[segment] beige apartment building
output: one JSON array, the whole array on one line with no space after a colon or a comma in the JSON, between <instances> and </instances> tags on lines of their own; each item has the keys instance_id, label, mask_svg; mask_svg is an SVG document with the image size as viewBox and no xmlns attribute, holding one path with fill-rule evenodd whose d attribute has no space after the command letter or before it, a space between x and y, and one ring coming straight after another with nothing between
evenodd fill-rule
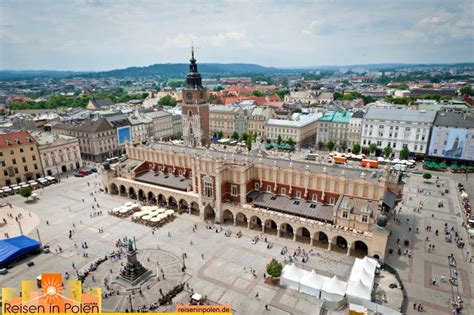
<instances>
[{"instance_id":1,"label":"beige apartment building","mask_svg":"<svg viewBox=\"0 0 474 315\"><path fill-rule=\"evenodd\" d=\"M33 136L37 142L45 175L51 176L53 175L57 175L82 167L82 162L78 138L49 132L37 132L33 134Z\"/></svg>"},{"instance_id":2,"label":"beige apartment building","mask_svg":"<svg viewBox=\"0 0 474 315\"><path fill-rule=\"evenodd\" d=\"M235 131L240 135L246 132L247 129L245 113L241 107L229 105L214 105L209 107L209 115L210 129L211 133L215 133L222 132L225 138L230 138Z\"/></svg>"},{"instance_id":3,"label":"beige apartment building","mask_svg":"<svg viewBox=\"0 0 474 315\"><path fill-rule=\"evenodd\" d=\"M294 142L296 148L300 148L305 145L309 144L313 147L315 142L317 127L317 121L323 115L320 113L315 113L308 115L297 115L293 120L271 119L268 120L265 129L265 139L275 143L278 141L278 136L280 136L284 142L291 138Z\"/></svg>"},{"instance_id":4,"label":"beige apartment building","mask_svg":"<svg viewBox=\"0 0 474 315\"><path fill-rule=\"evenodd\" d=\"M260 137L265 137L266 133L265 129L268 119L276 118L276 114L273 108L269 107L258 107L254 108L251 114L248 118L247 124L248 134L256 134Z\"/></svg>"},{"instance_id":5,"label":"beige apartment building","mask_svg":"<svg viewBox=\"0 0 474 315\"><path fill-rule=\"evenodd\" d=\"M119 155L119 150L116 132L111 123L106 119L100 119L92 121L87 121L80 125L57 124L53 126L53 131L63 135L74 137L78 139L81 155L83 159L99 162L111 157Z\"/></svg>"},{"instance_id":6,"label":"beige apartment building","mask_svg":"<svg viewBox=\"0 0 474 315\"><path fill-rule=\"evenodd\" d=\"M400 200L402 183L392 174L381 173L376 176L369 176L362 170L321 165L311 162L261 157L250 157L246 154L229 154L225 152L160 143L149 146L126 146L128 160L123 161L114 168L103 172L102 182L107 192L151 204L156 204L193 215L197 215L204 220L218 222L224 225L235 225L299 242L343 254L361 257L367 255L384 260L389 233L386 228L387 216L380 213L394 207L395 200Z\"/></svg>"},{"instance_id":7,"label":"beige apartment building","mask_svg":"<svg viewBox=\"0 0 474 315\"><path fill-rule=\"evenodd\" d=\"M157 140L170 138L174 135L173 122L172 114L168 112L164 111L156 111L152 112L145 113L145 117L152 120L151 131L151 135Z\"/></svg>"},{"instance_id":8,"label":"beige apartment building","mask_svg":"<svg viewBox=\"0 0 474 315\"><path fill-rule=\"evenodd\" d=\"M0 176L0 186L7 186L24 182L43 177L43 171L39 153L37 143L30 133L26 131L22 131L5 134L0 134L0 167L1 171Z\"/></svg>"}]
</instances>

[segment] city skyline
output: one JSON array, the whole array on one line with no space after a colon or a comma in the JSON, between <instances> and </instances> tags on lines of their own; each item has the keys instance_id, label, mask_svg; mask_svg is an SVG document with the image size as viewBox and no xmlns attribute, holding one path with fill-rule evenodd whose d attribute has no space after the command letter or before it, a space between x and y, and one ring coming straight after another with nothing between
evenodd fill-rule
<instances>
[{"instance_id":1,"label":"city skyline","mask_svg":"<svg viewBox=\"0 0 474 315\"><path fill-rule=\"evenodd\" d=\"M418 1L414 3L402 1L380 5L378 1L301 1L289 3L279 0L254 3L245 1L212 1L192 2L140 1L136 2L85 0L64 2L42 1L4 1L0 6L2 21L0 28L0 70L50 70L99 71L161 63L181 63L189 57L190 45L194 43L199 63L252 63L280 68L385 63L453 63L473 61L474 39L472 16L473 3L469 1Z\"/></svg>"}]
</instances>

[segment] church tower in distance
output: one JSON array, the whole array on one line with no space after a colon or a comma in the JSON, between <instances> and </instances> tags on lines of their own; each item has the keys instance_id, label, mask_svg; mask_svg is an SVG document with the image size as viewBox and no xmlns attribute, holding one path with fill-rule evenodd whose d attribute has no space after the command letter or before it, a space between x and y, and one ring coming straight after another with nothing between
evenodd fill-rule
<instances>
[{"instance_id":1,"label":"church tower in distance","mask_svg":"<svg viewBox=\"0 0 474 315\"><path fill-rule=\"evenodd\" d=\"M186 81L186 86L182 91L182 130L184 145L194 147L199 146L207 146L209 143L209 109L207 89L202 86L202 79L197 67L196 60L194 57L194 51L192 48L192 57L190 60L189 70Z\"/></svg>"}]
</instances>

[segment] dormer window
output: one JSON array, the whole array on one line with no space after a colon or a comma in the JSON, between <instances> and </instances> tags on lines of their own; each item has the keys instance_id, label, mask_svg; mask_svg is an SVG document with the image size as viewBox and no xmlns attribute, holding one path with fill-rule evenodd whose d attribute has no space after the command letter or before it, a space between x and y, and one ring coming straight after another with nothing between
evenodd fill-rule
<instances>
[{"instance_id":1,"label":"dormer window","mask_svg":"<svg viewBox=\"0 0 474 315\"><path fill-rule=\"evenodd\" d=\"M342 218L347 219L348 219L348 211L343 211L342 216Z\"/></svg>"},{"instance_id":2,"label":"dormer window","mask_svg":"<svg viewBox=\"0 0 474 315\"><path fill-rule=\"evenodd\" d=\"M360 220L364 223L368 223L368 215L362 215L362 220Z\"/></svg>"}]
</instances>

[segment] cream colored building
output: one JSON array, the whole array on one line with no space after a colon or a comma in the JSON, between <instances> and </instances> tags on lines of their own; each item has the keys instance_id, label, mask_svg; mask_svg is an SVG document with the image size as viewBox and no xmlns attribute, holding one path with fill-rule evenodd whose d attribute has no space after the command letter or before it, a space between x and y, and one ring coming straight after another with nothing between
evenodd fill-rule
<instances>
[{"instance_id":1,"label":"cream colored building","mask_svg":"<svg viewBox=\"0 0 474 315\"><path fill-rule=\"evenodd\" d=\"M22 131L5 134L0 134L0 186L7 186L24 182L43 177L43 170L37 143L31 134L26 131Z\"/></svg>"},{"instance_id":2,"label":"cream colored building","mask_svg":"<svg viewBox=\"0 0 474 315\"><path fill-rule=\"evenodd\" d=\"M297 114L292 120L272 119L268 119L265 129L265 135L266 139L274 143L278 142L278 136L280 136L284 142L291 138L295 143L296 148L299 148L304 145L309 144L314 146L317 128L317 121L323 115L320 113L315 113L308 115Z\"/></svg>"},{"instance_id":3,"label":"cream colored building","mask_svg":"<svg viewBox=\"0 0 474 315\"><path fill-rule=\"evenodd\" d=\"M146 117L152 120L151 134L156 140L165 139L173 136L174 134L173 122L171 113L164 111L155 111L153 112L149 112L145 114L145 118Z\"/></svg>"},{"instance_id":4,"label":"cream colored building","mask_svg":"<svg viewBox=\"0 0 474 315\"><path fill-rule=\"evenodd\" d=\"M276 117L274 109L270 107L255 107L248 118L247 125L247 129L249 134L256 134L260 137L265 137L266 133L265 128L268 120Z\"/></svg>"},{"instance_id":5,"label":"cream colored building","mask_svg":"<svg viewBox=\"0 0 474 315\"><path fill-rule=\"evenodd\" d=\"M262 157L249 159L246 154L228 154L224 152L159 143L149 146L127 146L127 159L112 169L104 172L102 179L108 193L119 195L151 204L156 204L199 216L204 220L213 220L223 225L230 224L289 239L346 255L362 256L369 255L384 260L388 237L387 222L385 215L379 215L380 211L394 206L393 201L386 201L385 196L392 188L400 199L400 183L388 173L375 177L369 176L362 170L320 165L315 163Z\"/></svg>"},{"instance_id":6,"label":"cream colored building","mask_svg":"<svg viewBox=\"0 0 474 315\"><path fill-rule=\"evenodd\" d=\"M211 133L222 132L225 138L230 138L235 131L240 135L246 132L247 130L245 113L241 107L229 105L214 105L209 107L209 115L210 129Z\"/></svg>"},{"instance_id":7,"label":"cream colored building","mask_svg":"<svg viewBox=\"0 0 474 315\"><path fill-rule=\"evenodd\" d=\"M80 125L57 124L53 126L53 131L57 133L73 137L78 138L81 155L83 159L98 162L104 161L106 159L111 157L120 155L116 131L107 119L100 119L92 121L87 121Z\"/></svg>"},{"instance_id":8,"label":"cream colored building","mask_svg":"<svg viewBox=\"0 0 474 315\"><path fill-rule=\"evenodd\" d=\"M46 132L35 132L33 135L37 142L45 175L51 176L70 171L82 167L82 162L78 138L62 135L56 133Z\"/></svg>"}]
</instances>

